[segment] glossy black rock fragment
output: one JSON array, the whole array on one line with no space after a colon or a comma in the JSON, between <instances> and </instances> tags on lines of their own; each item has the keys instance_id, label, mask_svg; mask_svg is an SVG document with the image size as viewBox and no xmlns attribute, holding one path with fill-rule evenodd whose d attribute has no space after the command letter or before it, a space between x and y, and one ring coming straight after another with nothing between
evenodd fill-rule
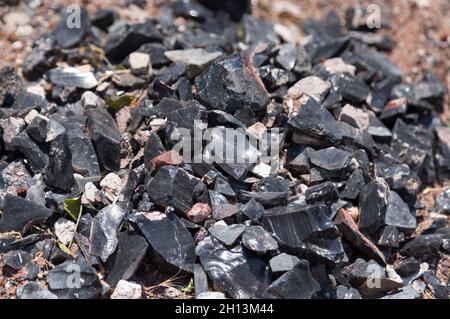
<instances>
[{"instance_id":1,"label":"glossy black rock fragment","mask_svg":"<svg viewBox=\"0 0 450 319\"><path fill-rule=\"evenodd\" d=\"M3 255L2 258L3 265L8 267L14 270L20 270L24 267L32 260L32 256L28 253L24 251L16 250Z\"/></svg>"},{"instance_id":2,"label":"glossy black rock fragment","mask_svg":"<svg viewBox=\"0 0 450 319\"><path fill-rule=\"evenodd\" d=\"M223 110L232 113L245 105L249 106L253 110L258 111L264 108L269 102L268 94L254 69L248 56L237 54L231 56L215 62L204 72L195 79L195 83L199 100L209 108Z\"/></svg>"},{"instance_id":3,"label":"glossy black rock fragment","mask_svg":"<svg viewBox=\"0 0 450 319\"><path fill-rule=\"evenodd\" d=\"M221 225L219 222L208 229L208 231L211 235L213 237L220 241L223 244L228 247L235 245L238 240L244 232L246 228L244 225L237 224L233 225Z\"/></svg>"},{"instance_id":4,"label":"glossy black rock fragment","mask_svg":"<svg viewBox=\"0 0 450 319\"><path fill-rule=\"evenodd\" d=\"M242 213L253 221L256 221L260 219L264 211L264 206L257 201L253 198L252 197L249 201L240 208L240 212L242 212Z\"/></svg>"},{"instance_id":5,"label":"glossy black rock fragment","mask_svg":"<svg viewBox=\"0 0 450 319\"><path fill-rule=\"evenodd\" d=\"M312 203L319 202L332 203L338 199L339 195L336 185L332 182L323 182L325 183L318 184L310 187L306 190L305 195L306 202L309 204L314 204Z\"/></svg>"},{"instance_id":6,"label":"glossy black rock fragment","mask_svg":"<svg viewBox=\"0 0 450 319\"><path fill-rule=\"evenodd\" d=\"M32 225L45 220L53 214L52 210L22 198L8 194L6 194L3 200L3 213L0 222L0 232L16 231L22 234L26 232Z\"/></svg>"},{"instance_id":7,"label":"glossy black rock fragment","mask_svg":"<svg viewBox=\"0 0 450 319\"><path fill-rule=\"evenodd\" d=\"M300 260L294 267L294 268L284 274L270 285L264 293L263 298L289 299L311 299L314 295L320 291L320 285L313 277L311 273L308 261L304 260Z\"/></svg>"},{"instance_id":8,"label":"glossy black rock fragment","mask_svg":"<svg viewBox=\"0 0 450 319\"><path fill-rule=\"evenodd\" d=\"M374 234L384 223L384 222L389 201L389 187L382 178L381 180L373 181L365 185L361 192L359 199L360 215L358 226L361 231L368 234Z\"/></svg>"},{"instance_id":9,"label":"glossy black rock fragment","mask_svg":"<svg viewBox=\"0 0 450 319\"><path fill-rule=\"evenodd\" d=\"M268 210L263 214L262 221L266 229L274 234L278 240L280 247L290 253L296 255L311 255L328 262L337 263L345 258L345 254L337 228L332 222L329 217L331 214L328 207L322 204L305 206L297 205L290 205L283 207L279 207Z\"/></svg>"},{"instance_id":10,"label":"glossy black rock fragment","mask_svg":"<svg viewBox=\"0 0 450 319\"><path fill-rule=\"evenodd\" d=\"M192 236L174 213L167 214L155 211L148 213L138 213L130 217L132 221L143 235L149 244L155 254L154 261L170 265L184 271L192 272L196 258L195 253L195 245Z\"/></svg>"},{"instance_id":11,"label":"glossy black rock fragment","mask_svg":"<svg viewBox=\"0 0 450 319\"><path fill-rule=\"evenodd\" d=\"M361 191L365 184L365 180L363 171L360 169L356 169L350 176L346 183L346 185L342 192L340 194L340 198L351 200L353 200L357 199Z\"/></svg>"},{"instance_id":12,"label":"glossy black rock fragment","mask_svg":"<svg viewBox=\"0 0 450 319\"><path fill-rule=\"evenodd\" d=\"M215 191L210 190L209 193L209 197L211 205L212 211L212 217L217 220L223 219L234 215L237 213L237 209L236 205L230 203L226 198L226 197L219 193Z\"/></svg>"},{"instance_id":13,"label":"glossy black rock fragment","mask_svg":"<svg viewBox=\"0 0 450 319\"><path fill-rule=\"evenodd\" d=\"M260 255L264 255L268 252L278 249L278 244L274 238L264 228L260 226L248 226L245 230L242 236L242 242L243 246L252 251Z\"/></svg>"},{"instance_id":14,"label":"glossy black rock fragment","mask_svg":"<svg viewBox=\"0 0 450 319\"><path fill-rule=\"evenodd\" d=\"M106 264L106 275L105 279L110 285L114 286L121 280L128 280L133 275L140 265L147 252L148 244L146 240L143 237L136 234L124 231L118 234L117 237L118 242L117 244L117 248L113 254L108 258L108 262Z\"/></svg>"},{"instance_id":15,"label":"glossy black rock fragment","mask_svg":"<svg viewBox=\"0 0 450 319\"><path fill-rule=\"evenodd\" d=\"M278 274L286 272L292 270L295 266L296 264L300 262L300 260L298 257L284 253L282 253L270 259L269 264L272 273L274 274Z\"/></svg>"},{"instance_id":16,"label":"glossy black rock fragment","mask_svg":"<svg viewBox=\"0 0 450 319\"><path fill-rule=\"evenodd\" d=\"M194 203L193 198L194 191L199 184L203 183L198 179L189 174L184 170L180 168L172 166L165 166L160 169L154 177L149 180L146 186L147 192L151 200L157 204L165 207L167 206L171 206L180 212L186 214L190 210Z\"/></svg>"},{"instance_id":17,"label":"glossy black rock fragment","mask_svg":"<svg viewBox=\"0 0 450 319\"><path fill-rule=\"evenodd\" d=\"M208 237L197 245L196 252L205 270L213 282L224 290L232 297L237 299L254 298L261 297L263 292L268 286L270 282L270 277L266 263L261 259L253 255L246 252L241 247L237 247L231 250L228 250L215 240Z\"/></svg>"},{"instance_id":18,"label":"glossy black rock fragment","mask_svg":"<svg viewBox=\"0 0 450 319\"><path fill-rule=\"evenodd\" d=\"M99 298L102 293L102 286L94 268L86 263L83 259L76 261L67 261L59 265L48 271L47 278L46 278L50 291L61 299L90 299ZM78 274L74 277L74 273Z\"/></svg>"},{"instance_id":19,"label":"glossy black rock fragment","mask_svg":"<svg viewBox=\"0 0 450 319\"><path fill-rule=\"evenodd\" d=\"M51 143L49 155L48 164L43 172L44 178L44 183L51 188L65 192L69 192L74 182L72 164L72 157L68 143L68 138L66 134L60 134Z\"/></svg>"},{"instance_id":20,"label":"glossy black rock fragment","mask_svg":"<svg viewBox=\"0 0 450 319\"><path fill-rule=\"evenodd\" d=\"M385 217L385 224L396 227L403 231L411 231L415 230L417 225L415 215L412 214L408 206L396 192L390 190L389 195L388 206L386 210Z\"/></svg>"},{"instance_id":21,"label":"glossy black rock fragment","mask_svg":"<svg viewBox=\"0 0 450 319\"><path fill-rule=\"evenodd\" d=\"M312 98L308 98L304 105L301 106L297 114L292 117L289 121L289 125L293 128L294 131L312 139L313 143L317 140L321 143L326 142L336 143L342 139L342 133L333 115L327 110L321 107L321 105Z\"/></svg>"},{"instance_id":22,"label":"glossy black rock fragment","mask_svg":"<svg viewBox=\"0 0 450 319\"><path fill-rule=\"evenodd\" d=\"M117 171L120 167L120 151L121 137L116 123L112 117L106 111L97 109L89 112L89 116L87 122L87 132L90 137L96 152L99 164L100 164L101 168L110 171Z\"/></svg>"},{"instance_id":23,"label":"glossy black rock fragment","mask_svg":"<svg viewBox=\"0 0 450 319\"><path fill-rule=\"evenodd\" d=\"M108 58L115 62L119 62L129 54L138 49L143 44L151 42L158 42L161 40L161 36L151 21L147 22L134 24L119 24L110 29L109 34L105 48L105 52Z\"/></svg>"},{"instance_id":24,"label":"glossy black rock fragment","mask_svg":"<svg viewBox=\"0 0 450 319\"><path fill-rule=\"evenodd\" d=\"M26 133L22 132L18 136L14 137L12 141L12 145L26 157L29 165L33 172L37 173L38 172L42 172L48 163L48 156L41 149Z\"/></svg>"},{"instance_id":25,"label":"glossy black rock fragment","mask_svg":"<svg viewBox=\"0 0 450 319\"><path fill-rule=\"evenodd\" d=\"M68 144L71 155L71 161L73 172L87 177L100 178L100 169L94 147L89 139L83 136L71 135L68 136Z\"/></svg>"},{"instance_id":26,"label":"glossy black rock fragment","mask_svg":"<svg viewBox=\"0 0 450 319\"><path fill-rule=\"evenodd\" d=\"M92 220L89 240L91 245L90 244L89 254L100 257L105 263L108 258L115 250L118 242L117 233L126 213L126 212L122 206L118 204L112 204L102 209Z\"/></svg>"}]
</instances>

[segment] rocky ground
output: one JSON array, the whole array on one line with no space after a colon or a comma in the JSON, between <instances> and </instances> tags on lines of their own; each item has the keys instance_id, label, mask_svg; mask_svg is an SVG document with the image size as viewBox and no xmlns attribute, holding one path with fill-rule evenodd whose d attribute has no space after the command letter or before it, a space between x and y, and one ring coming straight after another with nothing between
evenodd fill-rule
<instances>
[{"instance_id":1,"label":"rocky ground","mask_svg":"<svg viewBox=\"0 0 450 319\"><path fill-rule=\"evenodd\" d=\"M448 113L450 24L448 1L375 1L381 11L380 29L367 28L369 3L351 1L252 1L252 8L241 5L246 1L227 1L225 6L212 1L89 1L80 12L80 29L67 27L68 7L83 1L7 0L0 5L0 124L2 135L0 167L0 298L328 298L449 299L450 130ZM202 141L203 161L192 163L173 149L177 143L174 133L215 128L211 136ZM241 163L221 161L212 150L217 145L240 148L239 138L248 141ZM237 132L237 141L227 141L225 131L230 128ZM261 156L262 142L276 141L268 146L270 156Z\"/></svg>"}]
</instances>

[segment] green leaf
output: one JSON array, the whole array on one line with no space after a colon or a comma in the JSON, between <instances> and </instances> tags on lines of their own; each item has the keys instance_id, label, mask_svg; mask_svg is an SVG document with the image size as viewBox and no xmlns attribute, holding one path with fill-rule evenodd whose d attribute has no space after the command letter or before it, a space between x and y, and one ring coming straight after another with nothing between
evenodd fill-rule
<instances>
[{"instance_id":1,"label":"green leaf","mask_svg":"<svg viewBox=\"0 0 450 319\"><path fill-rule=\"evenodd\" d=\"M63 252L72 256L73 256L73 253L72 252L67 246L62 243L58 241L58 246Z\"/></svg>"},{"instance_id":2,"label":"green leaf","mask_svg":"<svg viewBox=\"0 0 450 319\"><path fill-rule=\"evenodd\" d=\"M68 198L64 200L63 205L65 211L76 221L77 221L80 213L81 207L81 196L74 198Z\"/></svg>"},{"instance_id":3,"label":"green leaf","mask_svg":"<svg viewBox=\"0 0 450 319\"><path fill-rule=\"evenodd\" d=\"M186 294L190 294L194 289L194 282L192 278L191 278L187 286L182 289L182 292Z\"/></svg>"},{"instance_id":4,"label":"green leaf","mask_svg":"<svg viewBox=\"0 0 450 319\"><path fill-rule=\"evenodd\" d=\"M106 103L108 107L114 110L118 110L122 108L123 107L131 105L135 100L136 98L135 96L128 94L124 94L118 97L107 97L106 99Z\"/></svg>"}]
</instances>

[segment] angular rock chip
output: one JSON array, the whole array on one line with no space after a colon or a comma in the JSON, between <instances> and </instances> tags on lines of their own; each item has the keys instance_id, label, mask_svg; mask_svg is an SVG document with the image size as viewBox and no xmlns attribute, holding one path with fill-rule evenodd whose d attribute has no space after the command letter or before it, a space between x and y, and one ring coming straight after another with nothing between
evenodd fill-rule
<instances>
[{"instance_id":1,"label":"angular rock chip","mask_svg":"<svg viewBox=\"0 0 450 319\"><path fill-rule=\"evenodd\" d=\"M209 193L210 203L211 201L212 215L213 219L219 220L222 219L235 215L237 213L237 209L235 205L229 203L229 201L221 194L215 191L210 190Z\"/></svg>"},{"instance_id":2,"label":"angular rock chip","mask_svg":"<svg viewBox=\"0 0 450 319\"><path fill-rule=\"evenodd\" d=\"M383 179L378 179L365 185L360 194L359 200L360 214L358 226L361 231L370 235L375 233L384 223L387 208L389 201L389 187Z\"/></svg>"},{"instance_id":3,"label":"angular rock chip","mask_svg":"<svg viewBox=\"0 0 450 319\"><path fill-rule=\"evenodd\" d=\"M308 204L311 204L316 202L320 202L331 203L337 200L339 196L338 191L336 185L332 182L328 181L320 184L309 187L305 192L305 199Z\"/></svg>"},{"instance_id":4,"label":"angular rock chip","mask_svg":"<svg viewBox=\"0 0 450 319\"><path fill-rule=\"evenodd\" d=\"M300 262L300 260L298 257L284 253L282 253L270 259L269 264L271 270L273 274L282 273L292 270L295 266L296 264Z\"/></svg>"},{"instance_id":5,"label":"angular rock chip","mask_svg":"<svg viewBox=\"0 0 450 319\"><path fill-rule=\"evenodd\" d=\"M340 121L346 122L347 123L356 128L362 129L366 129L369 128L369 114L361 109L357 108L354 107L349 104L346 104L342 109L340 115Z\"/></svg>"},{"instance_id":6,"label":"angular rock chip","mask_svg":"<svg viewBox=\"0 0 450 319\"><path fill-rule=\"evenodd\" d=\"M92 72L81 71L78 69L69 67L67 68L58 68L60 67L49 70L48 72L51 83L61 86L66 87L74 87L86 89L91 89L97 86L97 80Z\"/></svg>"},{"instance_id":7,"label":"angular rock chip","mask_svg":"<svg viewBox=\"0 0 450 319\"><path fill-rule=\"evenodd\" d=\"M91 223L90 240L91 245L89 251L91 255L99 256L105 263L108 258L115 250L118 242L117 235L120 226L127 212L118 204L111 204L102 209L94 218Z\"/></svg>"},{"instance_id":8,"label":"angular rock chip","mask_svg":"<svg viewBox=\"0 0 450 319\"><path fill-rule=\"evenodd\" d=\"M309 154L309 159L311 163L321 168L325 169L329 171L339 171L346 168L351 158L351 154L345 151L343 151L334 147L330 147L324 149L318 150Z\"/></svg>"},{"instance_id":9,"label":"angular rock chip","mask_svg":"<svg viewBox=\"0 0 450 319\"><path fill-rule=\"evenodd\" d=\"M16 295L18 299L58 299L58 297L47 289L42 287L38 282L29 282L24 285L17 288Z\"/></svg>"},{"instance_id":10,"label":"angular rock chip","mask_svg":"<svg viewBox=\"0 0 450 319\"><path fill-rule=\"evenodd\" d=\"M396 192L390 190L389 195L388 206L385 215L385 224L388 225L397 227L400 231L415 231L417 224L415 216L412 214L408 206Z\"/></svg>"},{"instance_id":11,"label":"angular rock chip","mask_svg":"<svg viewBox=\"0 0 450 319\"><path fill-rule=\"evenodd\" d=\"M0 70L0 77L2 80L0 83L0 107L8 107L12 106L16 98L20 92L23 88L23 83L20 77L12 66L6 66Z\"/></svg>"},{"instance_id":12,"label":"angular rock chip","mask_svg":"<svg viewBox=\"0 0 450 319\"><path fill-rule=\"evenodd\" d=\"M74 182L72 163L72 157L68 143L68 139L66 134L60 134L51 143L49 155L48 164L43 172L44 182L51 188L65 192L69 192Z\"/></svg>"},{"instance_id":13,"label":"angular rock chip","mask_svg":"<svg viewBox=\"0 0 450 319\"><path fill-rule=\"evenodd\" d=\"M59 297L59 299L90 299L99 298L102 293L102 286L94 268L86 263L83 259L76 262L72 261L67 261L59 265L48 271L46 279L51 292ZM74 282L74 272L76 272L78 277L79 282L75 285Z\"/></svg>"},{"instance_id":14,"label":"angular rock chip","mask_svg":"<svg viewBox=\"0 0 450 319\"><path fill-rule=\"evenodd\" d=\"M340 197L344 199L353 200L355 200L359 195L361 191L365 184L365 180L363 170L361 169L356 169L350 176L346 183L344 190L340 193Z\"/></svg>"},{"instance_id":15,"label":"angular rock chip","mask_svg":"<svg viewBox=\"0 0 450 319\"><path fill-rule=\"evenodd\" d=\"M398 229L394 226L388 226L390 225L383 227L380 233L377 243L378 246L385 247L398 247L399 245L399 238L400 234Z\"/></svg>"},{"instance_id":16,"label":"angular rock chip","mask_svg":"<svg viewBox=\"0 0 450 319\"><path fill-rule=\"evenodd\" d=\"M324 108L316 101L312 98L308 98L304 104L300 106L298 113L291 118L288 123L295 131L301 134L306 138L310 138L314 140L324 141L334 143L336 143L341 140L342 136L341 130L337 123L338 123L330 112Z\"/></svg>"},{"instance_id":17,"label":"angular rock chip","mask_svg":"<svg viewBox=\"0 0 450 319\"><path fill-rule=\"evenodd\" d=\"M241 299L256 298L260 297L269 284L270 276L266 264L263 260L248 253L240 247L230 250L228 250L215 240L208 237L197 245L195 250L205 270L209 275L213 282L224 290L232 297L236 299Z\"/></svg>"},{"instance_id":18,"label":"angular rock chip","mask_svg":"<svg viewBox=\"0 0 450 319\"><path fill-rule=\"evenodd\" d=\"M43 152L39 146L33 142L27 134L23 132L17 136L13 138L12 143L16 149L22 153L27 159L27 162L34 173L42 172L48 163L48 159L47 155Z\"/></svg>"},{"instance_id":19,"label":"angular rock chip","mask_svg":"<svg viewBox=\"0 0 450 319\"><path fill-rule=\"evenodd\" d=\"M79 136L70 134L68 137L68 145L70 150L72 167L74 173L80 174L86 177L100 178L100 169L94 147L89 139L83 136Z\"/></svg>"},{"instance_id":20,"label":"angular rock chip","mask_svg":"<svg viewBox=\"0 0 450 319\"><path fill-rule=\"evenodd\" d=\"M362 81L351 76L345 73L331 75L330 81L333 89L346 100L350 102L363 103L368 97L370 92L370 88Z\"/></svg>"},{"instance_id":21,"label":"angular rock chip","mask_svg":"<svg viewBox=\"0 0 450 319\"><path fill-rule=\"evenodd\" d=\"M184 170L180 168L172 166L165 166L160 168L155 176L149 180L146 186L147 192L151 200L157 204L165 207L167 206L171 206L183 214L187 214L193 205L193 198L197 185L203 185L203 183L198 179L189 174Z\"/></svg>"},{"instance_id":22,"label":"angular rock chip","mask_svg":"<svg viewBox=\"0 0 450 319\"><path fill-rule=\"evenodd\" d=\"M321 79L316 76L309 76L300 80L291 87L289 89L284 97L284 101L283 104L290 114L293 112L295 113L301 107L301 99L304 94L312 98L319 103L328 93L331 87L330 83Z\"/></svg>"},{"instance_id":23,"label":"angular rock chip","mask_svg":"<svg viewBox=\"0 0 450 319\"><path fill-rule=\"evenodd\" d=\"M105 266L106 272L105 280L112 286L114 286L121 280L127 280L133 275L140 265L147 252L148 244L146 240L143 237L133 233L127 232L122 232L117 235L118 242L116 251L109 257Z\"/></svg>"},{"instance_id":24,"label":"angular rock chip","mask_svg":"<svg viewBox=\"0 0 450 319\"><path fill-rule=\"evenodd\" d=\"M43 206L34 203L22 198L8 194L6 194L3 200L2 218L0 220L0 232L12 231L16 231L22 234L26 232L34 223L45 220L52 215L53 211Z\"/></svg>"},{"instance_id":25,"label":"angular rock chip","mask_svg":"<svg viewBox=\"0 0 450 319\"><path fill-rule=\"evenodd\" d=\"M148 22L133 24L117 24L110 29L110 30L105 48L105 52L108 58L114 63L118 63L128 55L138 49L142 44L150 42L157 42L162 39L152 22Z\"/></svg>"},{"instance_id":26,"label":"angular rock chip","mask_svg":"<svg viewBox=\"0 0 450 319\"><path fill-rule=\"evenodd\" d=\"M257 201L253 198L252 197L249 201L240 208L240 212L242 212L242 213L253 221L257 221L261 218L264 211L264 206Z\"/></svg>"},{"instance_id":27,"label":"angular rock chip","mask_svg":"<svg viewBox=\"0 0 450 319\"><path fill-rule=\"evenodd\" d=\"M120 169L120 152L121 136L115 121L107 111L96 109L94 110L89 110L88 114L89 116L87 122L87 130L97 154L98 162L103 169L110 171L116 171Z\"/></svg>"},{"instance_id":28,"label":"angular rock chip","mask_svg":"<svg viewBox=\"0 0 450 319\"><path fill-rule=\"evenodd\" d=\"M12 251L7 253L2 256L3 265L11 268L15 270L19 270L26 266L26 264L30 262L32 260L32 256L28 253L24 251L18 250L14 251Z\"/></svg>"},{"instance_id":29,"label":"angular rock chip","mask_svg":"<svg viewBox=\"0 0 450 319\"><path fill-rule=\"evenodd\" d=\"M139 213L133 217L133 221L144 236L152 249L162 258L164 262L188 272L193 272L194 264L196 259L195 252L195 244L193 238L189 232L174 213L165 214L160 212L151 212L149 213Z\"/></svg>"},{"instance_id":30,"label":"angular rock chip","mask_svg":"<svg viewBox=\"0 0 450 319\"><path fill-rule=\"evenodd\" d=\"M436 209L438 212L449 213L450 211L450 188L447 188L439 194L438 195L436 198L435 205Z\"/></svg>"},{"instance_id":31,"label":"angular rock chip","mask_svg":"<svg viewBox=\"0 0 450 319\"><path fill-rule=\"evenodd\" d=\"M320 291L320 285L313 277L309 267L309 262L305 260L300 260L294 267L293 269L287 272L271 284L263 294L263 298L290 299L311 299L316 293Z\"/></svg>"},{"instance_id":32,"label":"angular rock chip","mask_svg":"<svg viewBox=\"0 0 450 319\"><path fill-rule=\"evenodd\" d=\"M342 261L346 256L336 227L329 218L331 214L327 206L319 204L320 205L308 205L304 206L298 205L290 205L283 207L279 207L268 210L263 214L262 221L265 228L274 234L278 240L280 247L290 253L297 255L305 254L310 254L323 260L334 263Z\"/></svg>"},{"instance_id":33,"label":"angular rock chip","mask_svg":"<svg viewBox=\"0 0 450 319\"><path fill-rule=\"evenodd\" d=\"M261 80L254 70L249 57L239 54L234 55L214 62L209 68L195 79L195 83L199 100L209 108L222 110L231 113L245 106L249 106L252 110L257 111L262 110L269 102L269 96Z\"/></svg>"},{"instance_id":34,"label":"angular rock chip","mask_svg":"<svg viewBox=\"0 0 450 319\"><path fill-rule=\"evenodd\" d=\"M173 62L179 61L183 62L187 64L189 69L188 72L188 77L192 78L196 76L202 72L216 59L222 56L222 52L209 52L203 49L188 49L184 50L180 50L166 51L165 54L166 57Z\"/></svg>"},{"instance_id":35,"label":"angular rock chip","mask_svg":"<svg viewBox=\"0 0 450 319\"><path fill-rule=\"evenodd\" d=\"M245 230L242 236L242 242L243 246L252 251L256 252L257 254L264 255L269 251L273 251L278 249L278 243L263 227L259 226L248 226Z\"/></svg>"},{"instance_id":36,"label":"angular rock chip","mask_svg":"<svg viewBox=\"0 0 450 319\"><path fill-rule=\"evenodd\" d=\"M234 245L244 232L246 228L245 225L237 224L232 225L220 224L223 222L219 222L214 225L207 230L212 236L218 240L226 246L230 247Z\"/></svg>"}]
</instances>

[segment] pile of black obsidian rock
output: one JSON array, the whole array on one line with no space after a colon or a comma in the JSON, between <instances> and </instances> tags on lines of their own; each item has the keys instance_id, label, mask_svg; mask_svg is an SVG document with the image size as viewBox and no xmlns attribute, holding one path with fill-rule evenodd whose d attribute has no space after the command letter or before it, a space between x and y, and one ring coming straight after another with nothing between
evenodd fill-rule
<instances>
[{"instance_id":1,"label":"pile of black obsidian rock","mask_svg":"<svg viewBox=\"0 0 450 319\"><path fill-rule=\"evenodd\" d=\"M429 227L417 231L416 211L423 208L416 195L427 186L446 181L450 174L450 128L438 118L447 94L446 86L431 72L415 83L404 83L400 70L381 52L393 49L393 42L354 20L356 8L348 11L346 24L332 11L322 21L308 20L302 25L306 35L302 44L285 42L286 34L275 31L273 23L252 17L246 1L185 1L163 4L158 15L138 24L120 20L114 10L103 9L90 16L83 8L79 27L69 27L66 21L70 14L61 8L61 21L51 32L38 36L31 51L23 63L23 80L11 66L0 70L1 184L0 251L0 297L9 298L145 298L142 279L169 273L193 279L195 298L421 298L425 297L448 298L449 288L437 272L450 252L450 189L439 194ZM256 161L232 162L215 161L207 146L224 143L226 129L234 129L245 140L261 135L279 142L253 145L244 151L244 157L256 157ZM217 128L209 139L201 141L200 161L187 162L185 154L175 149L177 132L186 128L191 131ZM279 151L268 158L259 158L262 144Z\"/></svg>"}]
</instances>

